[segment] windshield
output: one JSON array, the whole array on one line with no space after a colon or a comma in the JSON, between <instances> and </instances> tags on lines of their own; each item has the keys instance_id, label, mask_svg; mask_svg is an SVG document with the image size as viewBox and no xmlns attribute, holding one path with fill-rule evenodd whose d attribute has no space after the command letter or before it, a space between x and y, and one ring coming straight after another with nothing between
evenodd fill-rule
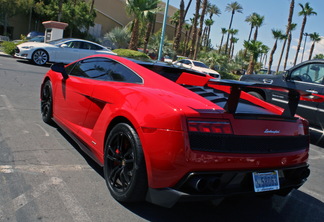
<instances>
[{"instance_id":1,"label":"windshield","mask_svg":"<svg viewBox=\"0 0 324 222\"><path fill-rule=\"evenodd\" d=\"M58 45L70 39L65 39L67 38L63 39L54 40L47 42L48 44L57 45Z\"/></svg>"},{"instance_id":2,"label":"windshield","mask_svg":"<svg viewBox=\"0 0 324 222\"><path fill-rule=\"evenodd\" d=\"M201 62L197 62L195 61L193 62L195 66L201 67L204 68L208 68L208 66Z\"/></svg>"}]
</instances>

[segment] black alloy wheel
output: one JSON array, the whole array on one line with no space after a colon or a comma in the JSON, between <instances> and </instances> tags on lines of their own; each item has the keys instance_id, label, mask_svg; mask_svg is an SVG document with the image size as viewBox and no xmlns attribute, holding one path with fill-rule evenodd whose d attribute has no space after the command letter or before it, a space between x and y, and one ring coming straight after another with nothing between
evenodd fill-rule
<instances>
[{"instance_id":1,"label":"black alloy wheel","mask_svg":"<svg viewBox=\"0 0 324 222\"><path fill-rule=\"evenodd\" d=\"M141 144L138 136L135 130L129 125L125 123L118 123L111 131L106 141L105 146L104 171L105 179L111 195L117 200L121 202L136 202L144 200L147 190L147 177L144 157Z\"/></svg>"},{"instance_id":2,"label":"black alloy wheel","mask_svg":"<svg viewBox=\"0 0 324 222\"><path fill-rule=\"evenodd\" d=\"M52 86L50 81L49 80L44 83L41 93L41 113L43 121L48 124L52 124L53 122L52 117L53 113L53 109L52 92Z\"/></svg>"}]
</instances>

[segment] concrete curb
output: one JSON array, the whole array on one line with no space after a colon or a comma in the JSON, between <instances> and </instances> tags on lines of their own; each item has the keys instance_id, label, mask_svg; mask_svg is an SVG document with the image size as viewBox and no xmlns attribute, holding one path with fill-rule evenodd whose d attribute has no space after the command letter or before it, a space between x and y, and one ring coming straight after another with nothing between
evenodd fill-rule
<instances>
[{"instance_id":1,"label":"concrete curb","mask_svg":"<svg viewBox=\"0 0 324 222\"><path fill-rule=\"evenodd\" d=\"M7 57L12 57L12 58L14 57L10 55L0 51L0 56Z\"/></svg>"}]
</instances>

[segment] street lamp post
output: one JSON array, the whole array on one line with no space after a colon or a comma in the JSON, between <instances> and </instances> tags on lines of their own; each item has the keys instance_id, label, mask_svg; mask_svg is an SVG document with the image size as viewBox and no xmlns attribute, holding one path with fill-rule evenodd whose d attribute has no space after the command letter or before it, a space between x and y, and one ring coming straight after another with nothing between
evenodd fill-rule
<instances>
[{"instance_id":1,"label":"street lamp post","mask_svg":"<svg viewBox=\"0 0 324 222\"><path fill-rule=\"evenodd\" d=\"M162 51L164 43L164 39L165 31L166 23L168 12L169 0L167 0L166 3L163 22L162 28L161 37L159 48L158 59L160 62L162 59Z\"/></svg>"}]
</instances>

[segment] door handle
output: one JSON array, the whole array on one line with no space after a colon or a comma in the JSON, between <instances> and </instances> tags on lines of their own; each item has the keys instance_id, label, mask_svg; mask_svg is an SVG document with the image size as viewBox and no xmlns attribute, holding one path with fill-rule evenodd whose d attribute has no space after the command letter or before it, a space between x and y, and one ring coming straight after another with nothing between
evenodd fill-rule
<instances>
[{"instance_id":1,"label":"door handle","mask_svg":"<svg viewBox=\"0 0 324 222\"><path fill-rule=\"evenodd\" d=\"M318 91L310 89L305 91L307 92L317 94L318 94Z\"/></svg>"},{"instance_id":2,"label":"door handle","mask_svg":"<svg viewBox=\"0 0 324 222\"><path fill-rule=\"evenodd\" d=\"M270 84L274 83L273 82L273 80L271 79L263 79L263 83Z\"/></svg>"}]
</instances>

